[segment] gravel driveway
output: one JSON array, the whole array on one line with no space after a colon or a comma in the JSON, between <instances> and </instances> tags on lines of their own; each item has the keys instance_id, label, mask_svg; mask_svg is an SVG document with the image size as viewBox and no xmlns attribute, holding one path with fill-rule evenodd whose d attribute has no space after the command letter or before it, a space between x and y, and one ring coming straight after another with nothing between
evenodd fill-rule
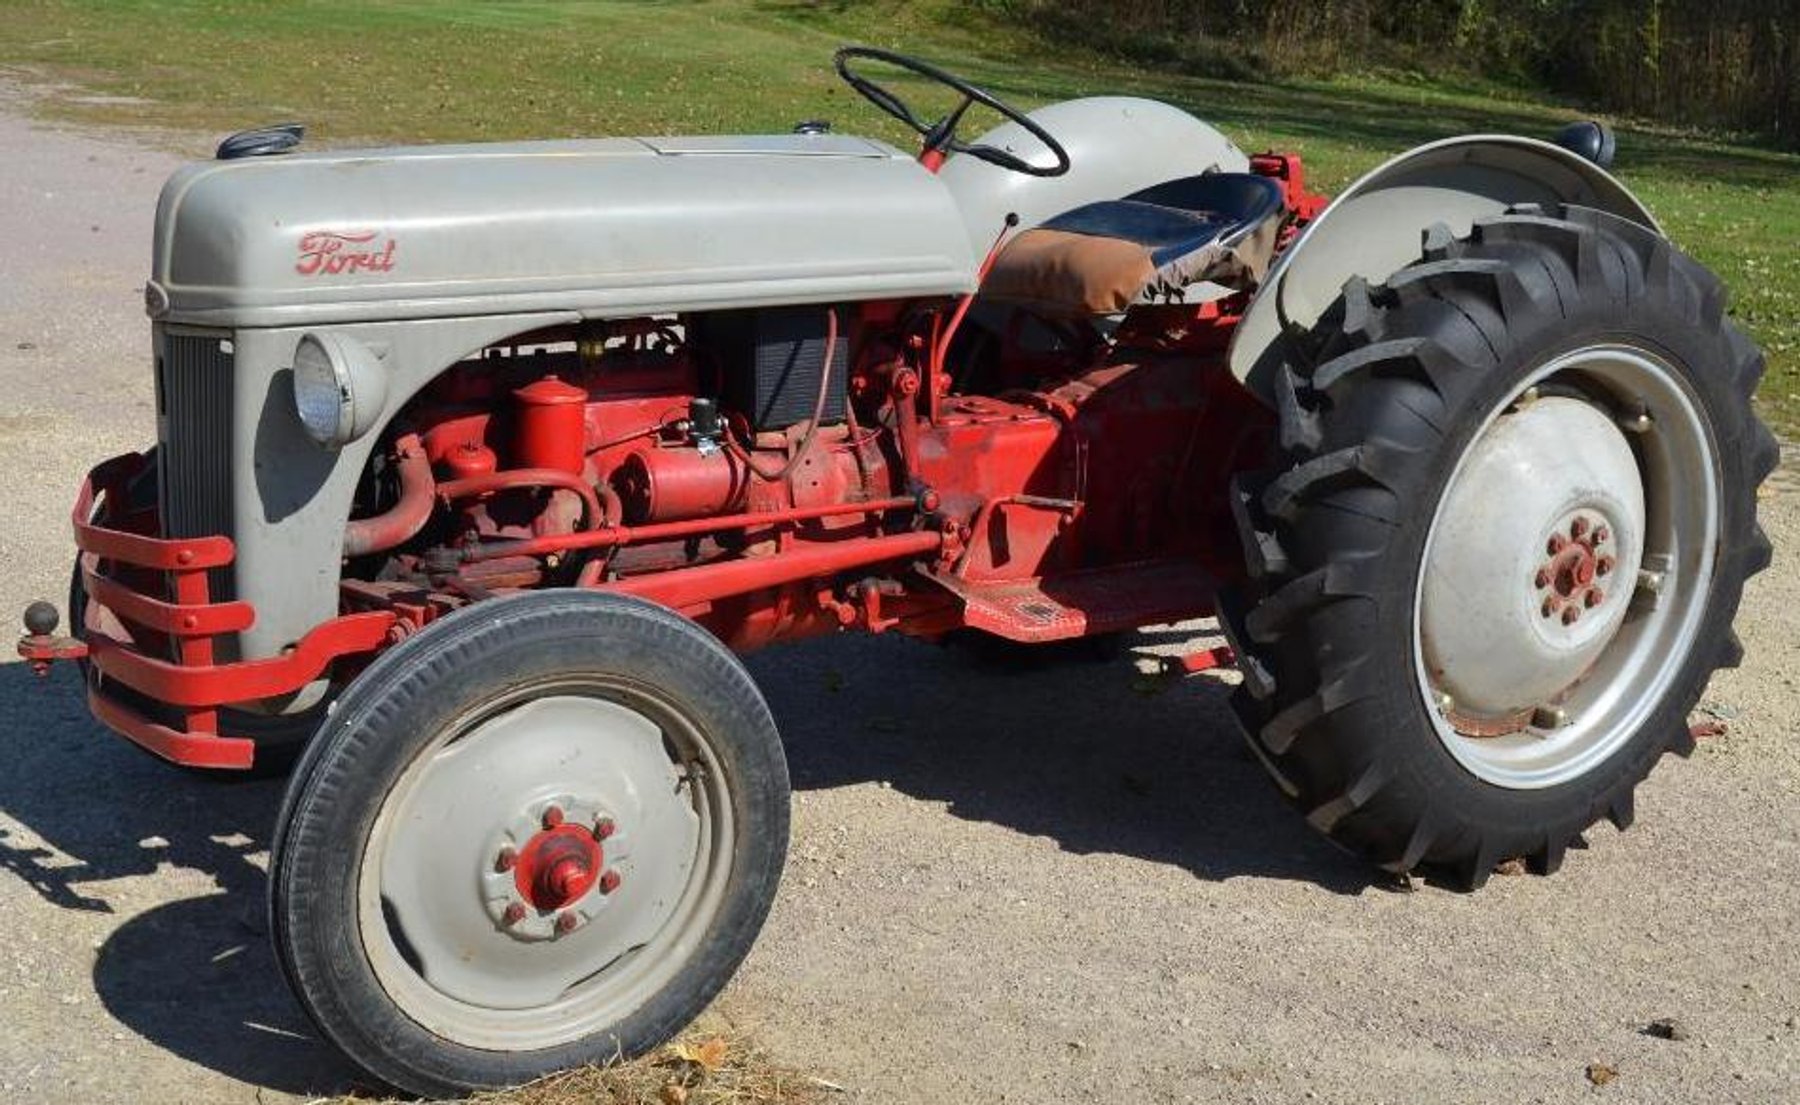
<instances>
[{"instance_id":1,"label":"gravel driveway","mask_svg":"<svg viewBox=\"0 0 1800 1105\"><path fill-rule=\"evenodd\" d=\"M1243 751L1216 680L1159 688L1124 659L996 675L956 653L898 639L843 639L774 650L751 660L787 738L796 788L793 851L785 886L761 942L719 1009L785 1061L842 1083L855 1101L1783 1102L1800 1100L1800 746L1794 739L1800 652L1800 580L1794 559L1800 499L1778 482L1762 503L1777 563L1753 585L1739 623L1749 659L1714 682L1707 704L1729 727L1688 762L1667 762L1640 793L1638 826L1623 836L1601 826L1556 878L1498 877L1482 893L1396 892L1309 832ZM280 786L200 781L148 759L90 722L68 670L39 685L22 664L2 664L0 685L0 1102L274 1102L346 1089L355 1076L309 1029L282 986L261 931L264 849ZM26 121L18 94L0 93L0 469L14 474L10 520L0 528L0 608L9 618L34 596L61 598L72 553L65 517L80 472L95 459L144 444L153 431L147 329L138 302L156 190L177 161L126 136L63 132ZM1687 1040L1656 1040L1640 1030L1663 1016L1682 1021ZM1185 633L1141 636L1139 651L1179 646ZM1618 1071L1603 1087L1589 1083L1593 1063Z\"/></svg>"}]
</instances>

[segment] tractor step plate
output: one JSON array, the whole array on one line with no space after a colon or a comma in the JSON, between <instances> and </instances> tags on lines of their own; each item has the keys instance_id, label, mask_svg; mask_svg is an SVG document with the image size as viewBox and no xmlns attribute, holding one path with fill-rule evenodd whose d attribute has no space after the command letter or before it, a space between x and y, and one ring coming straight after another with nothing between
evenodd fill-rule
<instances>
[{"instance_id":1,"label":"tractor step plate","mask_svg":"<svg viewBox=\"0 0 1800 1105\"><path fill-rule=\"evenodd\" d=\"M1020 642L1043 642L1087 636L1211 615L1214 595L1212 578L1195 564L1166 562L1081 571L1056 576L1016 581L975 582L949 575L930 576L964 602L963 620L967 626Z\"/></svg>"}]
</instances>

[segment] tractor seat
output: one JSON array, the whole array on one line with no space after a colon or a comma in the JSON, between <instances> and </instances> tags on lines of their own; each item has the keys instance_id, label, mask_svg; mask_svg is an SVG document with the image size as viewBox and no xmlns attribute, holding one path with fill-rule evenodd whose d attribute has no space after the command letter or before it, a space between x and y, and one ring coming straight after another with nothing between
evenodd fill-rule
<instances>
[{"instance_id":1,"label":"tractor seat","mask_svg":"<svg viewBox=\"0 0 1800 1105\"><path fill-rule=\"evenodd\" d=\"M1282 190L1274 180L1254 174L1219 172L1173 180L1116 200L1084 204L1021 233L1004 247L982 285L982 296L1061 314L1110 315L1157 296L1179 298L1186 286L1204 281L1244 290L1256 287L1268 269L1284 209Z\"/></svg>"}]
</instances>

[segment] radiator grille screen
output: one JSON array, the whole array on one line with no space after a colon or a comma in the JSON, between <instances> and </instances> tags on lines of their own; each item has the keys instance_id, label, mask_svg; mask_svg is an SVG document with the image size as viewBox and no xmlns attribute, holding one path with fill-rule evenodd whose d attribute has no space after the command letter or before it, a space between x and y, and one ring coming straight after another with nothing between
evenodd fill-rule
<instances>
[{"instance_id":1,"label":"radiator grille screen","mask_svg":"<svg viewBox=\"0 0 1800 1105\"><path fill-rule=\"evenodd\" d=\"M234 401L234 355L230 339L222 334L166 333L157 368L159 426L160 510L165 537L234 536L232 496L232 428ZM231 595L230 568L210 573L214 600Z\"/></svg>"}]
</instances>

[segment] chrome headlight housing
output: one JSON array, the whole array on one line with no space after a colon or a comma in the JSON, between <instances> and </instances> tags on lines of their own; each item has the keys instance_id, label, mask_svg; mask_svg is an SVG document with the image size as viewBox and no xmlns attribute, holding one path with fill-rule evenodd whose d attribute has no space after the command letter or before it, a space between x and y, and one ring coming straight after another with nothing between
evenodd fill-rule
<instances>
[{"instance_id":1,"label":"chrome headlight housing","mask_svg":"<svg viewBox=\"0 0 1800 1105\"><path fill-rule=\"evenodd\" d=\"M376 352L352 338L328 332L311 332L302 336L296 348L292 372L293 394L298 417L309 436L325 448L337 449L363 436L377 424L386 402L386 379Z\"/></svg>"}]
</instances>

